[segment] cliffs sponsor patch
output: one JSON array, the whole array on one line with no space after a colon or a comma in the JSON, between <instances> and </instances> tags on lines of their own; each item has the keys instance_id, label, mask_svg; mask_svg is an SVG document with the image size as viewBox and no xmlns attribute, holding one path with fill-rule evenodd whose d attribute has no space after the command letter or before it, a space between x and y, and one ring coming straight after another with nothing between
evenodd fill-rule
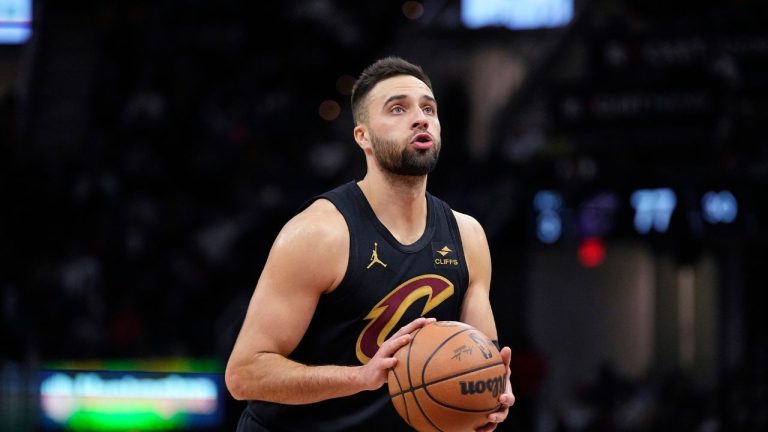
<instances>
[{"instance_id":1,"label":"cliffs sponsor patch","mask_svg":"<svg viewBox=\"0 0 768 432\"><path fill-rule=\"evenodd\" d=\"M436 269L445 268L452 268L459 269L459 257L455 247L452 243L432 242L433 258L433 262Z\"/></svg>"}]
</instances>

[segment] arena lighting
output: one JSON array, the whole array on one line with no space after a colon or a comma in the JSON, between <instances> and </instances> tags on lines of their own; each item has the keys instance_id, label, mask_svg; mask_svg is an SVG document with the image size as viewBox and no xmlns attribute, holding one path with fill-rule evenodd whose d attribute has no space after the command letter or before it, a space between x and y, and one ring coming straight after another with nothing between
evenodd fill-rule
<instances>
[{"instance_id":1,"label":"arena lighting","mask_svg":"<svg viewBox=\"0 0 768 432\"><path fill-rule=\"evenodd\" d=\"M40 416L43 429L82 431L133 431L186 430L219 426L223 417L223 382L219 366L209 362L190 359L173 359L152 362L137 360L98 362L74 362L51 365L40 373Z\"/></svg>"},{"instance_id":2,"label":"arena lighting","mask_svg":"<svg viewBox=\"0 0 768 432\"><path fill-rule=\"evenodd\" d=\"M573 19L573 0L461 0L461 21L464 26L475 29L490 26L503 27L513 30L528 30L544 28L553 28L565 26Z\"/></svg>"},{"instance_id":3,"label":"arena lighting","mask_svg":"<svg viewBox=\"0 0 768 432\"><path fill-rule=\"evenodd\" d=\"M579 261L585 268L593 268L602 264L606 255L606 250L605 245L600 238L592 237L582 240L578 248L578 255Z\"/></svg>"},{"instance_id":4,"label":"arena lighting","mask_svg":"<svg viewBox=\"0 0 768 432\"><path fill-rule=\"evenodd\" d=\"M634 228L641 234L648 234L653 230L659 233L663 233L667 231L673 213L677 204L677 200L676 195L672 189L666 188L661 188L657 189L641 189L632 193L630 200L632 206L635 210L634 221Z\"/></svg>"},{"instance_id":5,"label":"arena lighting","mask_svg":"<svg viewBox=\"0 0 768 432\"><path fill-rule=\"evenodd\" d=\"M336 120L339 116L341 112L341 108L338 102L334 100L328 99L321 102L318 108L318 113L323 120L330 121Z\"/></svg>"},{"instance_id":6,"label":"arena lighting","mask_svg":"<svg viewBox=\"0 0 768 432\"><path fill-rule=\"evenodd\" d=\"M32 0L0 0L0 44L23 44L30 38L32 30Z\"/></svg>"},{"instance_id":7,"label":"arena lighting","mask_svg":"<svg viewBox=\"0 0 768 432\"><path fill-rule=\"evenodd\" d=\"M612 192L600 192L591 196L579 206L578 219L582 234L586 236L602 236L610 232L613 228L615 223L614 219L619 206L620 201L616 194Z\"/></svg>"},{"instance_id":8,"label":"arena lighting","mask_svg":"<svg viewBox=\"0 0 768 432\"><path fill-rule=\"evenodd\" d=\"M702 197L701 202L702 211L704 220L711 224L716 224L720 223L727 224L732 223L736 218L738 214L738 203L734 195L729 190L724 190L719 192L710 191L705 193Z\"/></svg>"},{"instance_id":9,"label":"arena lighting","mask_svg":"<svg viewBox=\"0 0 768 432\"><path fill-rule=\"evenodd\" d=\"M402 11L405 17L411 20L417 20L423 15L424 11L424 7L422 3L417 1L406 1L402 6Z\"/></svg>"},{"instance_id":10,"label":"arena lighting","mask_svg":"<svg viewBox=\"0 0 768 432\"><path fill-rule=\"evenodd\" d=\"M534 198L534 208L538 213L536 223L536 235L539 241L546 244L552 244L558 241L562 234L562 223L560 213L559 213L562 206L562 197L556 192L545 190L537 192Z\"/></svg>"}]
</instances>

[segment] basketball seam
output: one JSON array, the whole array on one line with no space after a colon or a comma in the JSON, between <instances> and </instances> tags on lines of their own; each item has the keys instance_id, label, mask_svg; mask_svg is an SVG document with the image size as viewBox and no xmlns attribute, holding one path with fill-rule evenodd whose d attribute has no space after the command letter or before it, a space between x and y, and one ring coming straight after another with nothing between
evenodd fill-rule
<instances>
[{"instance_id":1,"label":"basketball seam","mask_svg":"<svg viewBox=\"0 0 768 432\"><path fill-rule=\"evenodd\" d=\"M391 398L394 398L398 396L402 395L403 403L404 410L405 410L406 421L410 426L410 421L405 393L399 377L395 369L393 367L390 372L393 374L398 387L401 391L395 395L390 395Z\"/></svg>"},{"instance_id":2,"label":"basketball seam","mask_svg":"<svg viewBox=\"0 0 768 432\"><path fill-rule=\"evenodd\" d=\"M428 386L431 385L474 372L487 369L499 365L503 365L503 362L498 362L468 370L427 383L425 377L427 367L437 353L450 341L454 338L466 332L474 330L470 328L465 328L452 334L437 346L426 360L422 368L422 387L427 396L434 402L444 407L455 410L465 412L474 412L478 413L495 411L501 404L497 404L494 408L484 409L472 409L456 407L445 403L435 398L429 391Z\"/></svg>"},{"instance_id":3,"label":"basketball seam","mask_svg":"<svg viewBox=\"0 0 768 432\"><path fill-rule=\"evenodd\" d=\"M463 375L499 365L503 365L503 362L498 362L473 369L462 371L461 373L446 377L427 383L425 381L425 376L427 367L437 353L451 340L461 334L473 330L470 328L465 328L453 334L447 338L437 346L426 360L422 369L422 381L426 395L434 402L442 406L459 411L468 412L475 412L479 413L486 412L491 412L497 409L501 404L497 404L493 409L475 409L461 408L447 404L435 398L429 391L427 386L454 378Z\"/></svg>"},{"instance_id":4,"label":"basketball seam","mask_svg":"<svg viewBox=\"0 0 768 432\"><path fill-rule=\"evenodd\" d=\"M449 336L435 347L421 367L421 383L418 387L413 385L414 380L412 374L411 361L415 339L422 329L420 328L414 332L405 354L405 370L407 377L408 390L403 389L406 381L401 379L393 367L392 371L399 391L389 395L391 399L402 398L403 408L406 422L413 427L410 415L408 393L424 419L438 432L445 432L427 414L421 400L415 392L422 390L427 398L423 402L430 402L444 408L460 412L475 413L488 413L496 411L501 405L497 403L493 408L477 409L471 409L451 405L438 399L429 391L428 387L480 371L504 365L503 361L496 362L476 367L426 382L425 378L428 366L446 344L454 338L473 329L467 328L457 331ZM412 372L419 373L418 369Z\"/></svg>"},{"instance_id":5,"label":"basketball seam","mask_svg":"<svg viewBox=\"0 0 768 432\"><path fill-rule=\"evenodd\" d=\"M419 399L414 392L412 392L415 403L424 418L436 429L440 432L445 432L433 422L426 413L420 403ZM423 327L415 332L413 337L409 345L407 360L407 367L409 383L409 387L413 390L413 383L411 379L410 366L410 357L412 346L415 341L416 337ZM422 376L422 384L423 382L423 374ZM406 413L407 411L407 404L406 406Z\"/></svg>"},{"instance_id":6,"label":"basketball seam","mask_svg":"<svg viewBox=\"0 0 768 432\"><path fill-rule=\"evenodd\" d=\"M410 382L410 387L408 390L404 390L400 387L402 391L400 392L389 395L393 397L406 393L421 389L431 385L435 384L455 378L470 373L475 372L496 366L505 364L502 362L497 362L490 364L484 366L466 370L456 374L447 376L436 380L425 383L415 387L414 388Z\"/></svg>"},{"instance_id":7,"label":"basketball seam","mask_svg":"<svg viewBox=\"0 0 768 432\"><path fill-rule=\"evenodd\" d=\"M406 372L408 383L409 388L413 387L410 370L410 359L412 347L416 337L421 330L419 327L414 333L412 338L408 345L408 349L406 355ZM413 425L410 420L410 415L406 396L406 392L402 392L403 396L403 400L406 416L406 420L409 425Z\"/></svg>"}]
</instances>

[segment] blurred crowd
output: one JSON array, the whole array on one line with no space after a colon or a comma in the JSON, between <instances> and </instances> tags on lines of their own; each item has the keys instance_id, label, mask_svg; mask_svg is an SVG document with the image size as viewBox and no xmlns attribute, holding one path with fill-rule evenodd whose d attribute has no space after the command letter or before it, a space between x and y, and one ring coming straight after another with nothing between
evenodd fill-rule
<instances>
[{"instance_id":1,"label":"blurred crowd","mask_svg":"<svg viewBox=\"0 0 768 432\"><path fill-rule=\"evenodd\" d=\"M393 34L409 25L400 10L375 1L363 9L345 1L251 2L231 0L216 2L198 1L184 11L168 2L86 2L70 11L58 4L41 7L28 89L13 89L0 96L0 263L0 359L8 377L18 375L17 365L51 360L120 357L209 356L227 358L253 287L277 230L309 197L360 175L364 162L351 138L351 118L347 103L351 76L385 49ZM681 372L652 373L639 383L623 377L607 365L592 382L574 391L570 401L541 401L536 378L546 374L546 360L530 346L527 380L517 377L521 390L508 430L595 431L685 431L708 432L760 431L768 429L766 365L751 364L722 378L714 388L702 388ZM491 205L495 193L521 200L526 197L497 159L478 166L468 163L462 150L442 161L432 191L491 225L490 233L525 240L525 208L513 210L500 222ZM30 111L36 107L69 111L68 101L36 90L36 81L65 70L73 84L87 79L89 89L78 106L86 111L67 114L80 120L82 139L70 148L38 146L63 125L38 121ZM48 46L58 39L93 48L81 69L44 61ZM59 22L84 15L93 41ZM321 102L331 100L340 106L337 114L318 113ZM515 250L491 244L499 253L520 254L526 244L516 244ZM451 93L442 100L449 106Z\"/></svg>"},{"instance_id":2,"label":"blurred crowd","mask_svg":"<svg viewBox=\"0 0 768 432\"><path fill-rule=\"evenodd\" d=\"M334 181L349 161L352 148L338 140L315 112L321 99L306 91L328 75L314 74L313 65L299 63L290 50L262 46L252 39L270 38L270 28L239 34L236 26L225 27L216 20L228 17L225 4L209 12L156 21L163 12L141 3L124 9L114 5L90 13L112 15L93 17L102 46L90 75L94 78L88 102L87 125L77 149L27 149L24 144L45 131L15 130L3 144L2 192L4 199L2 255L5 269L2 284L4 353L19 359L60 357L201 355L229 349L215 343L240 317L241 308L226 309L245 288L252 288L275 230L304 200ZM12 92L4 96L3 121L9 125L23 114ZM41 26L38 47L48 39L70 37L55 26ZM280 13L280 7L265 7L263 13ZM57 72L54 64L51 71L36 71L37 75ZM265 51L247 56L251 48ZM335 48L314 44L316 50Z\"/></svg>"},{"instance_id":3,"label":"blurred crowd","mask_svg":"<svg viewBox=\"0 0 768 432\"><path fill-rule=\"evenodd\" d=\"M735 376L729 376L714 388L708 388L698 383L688 374L679 370L650 374L642 380L634 380L623 377L609 365L605 365L596 375L594 380L573 391L571 397L555 411L541 417L538 430L548 430L560 432L663 432L686 431L696 432L763 431L768 427L768 403L766 389L765 368L758 374L747 373L745 369Z\"/></svg>"}]
</instances>

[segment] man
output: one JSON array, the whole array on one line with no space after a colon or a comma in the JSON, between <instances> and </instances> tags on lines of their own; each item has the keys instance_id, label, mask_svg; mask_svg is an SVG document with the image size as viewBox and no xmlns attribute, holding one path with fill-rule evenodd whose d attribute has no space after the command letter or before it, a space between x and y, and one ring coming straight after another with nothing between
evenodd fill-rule
<instances>
[{"instance_id":1,"label":"man","mask_svg":"<svg viewBox=\"0 0 768 432\"><path fill-rule=\"evenodd\" d=\"M409 342L411 332L435 320L461 320L498 339L489 299L492 262L483 229L475 219L451 210L446 204L426 192L427 174L435 167L441 147L439 119L430 81L421 68L394 56L378 61L365 69L353 88L354 139L366 155L367 173L361 181L348 183L315 199L284 226L275 241L254 292L242 327L227 366L225 380L233 398L250 401L238 424L238 431L396 431L409 429L391 405L385 385L388 370L396 364L394 353ZM501 407L480 430L491 431L506 417L514 399L508 379L506 391L498 397ZM511 353L507 346L500 352L508 368Z\"/></svg>"}]
</instances>

